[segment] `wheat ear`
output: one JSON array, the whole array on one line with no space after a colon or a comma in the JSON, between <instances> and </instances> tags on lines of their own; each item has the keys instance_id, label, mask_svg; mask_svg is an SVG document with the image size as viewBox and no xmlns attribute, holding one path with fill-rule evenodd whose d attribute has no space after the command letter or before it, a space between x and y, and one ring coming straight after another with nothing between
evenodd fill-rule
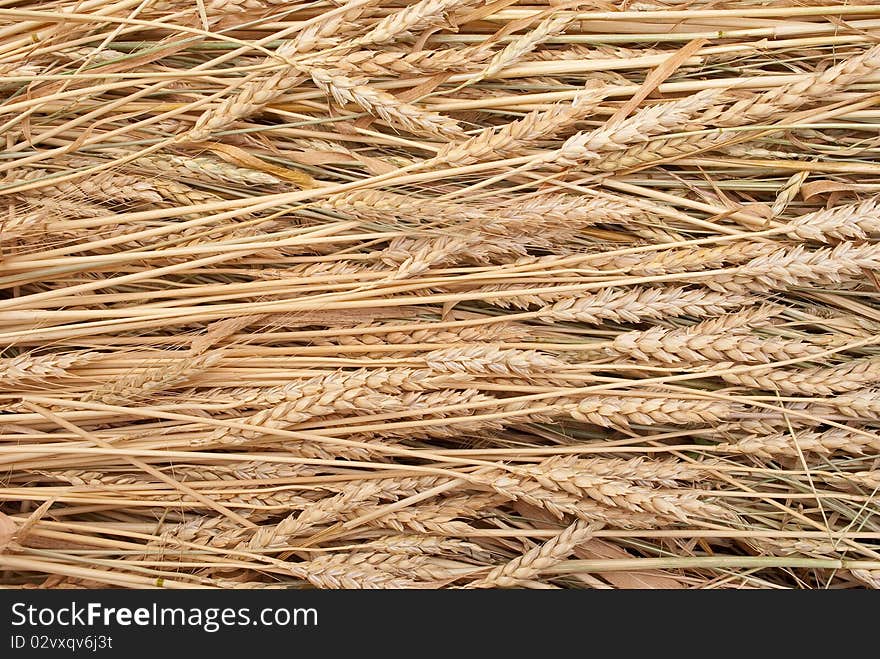
<instances>
[{"instance_id":1,"label":"wheat ear","mask_svg":"<svg viewBox=\"0 0 880 659\"><path fill-rule=\"evenodd\" d=\"M75 352L71 353L48 354L36 356L28 353L20 355L16 357L0 359L0 386L7 389L26 383L40 382L52 378L70 377L69 369L76 366L83 365L99 357L101 353L91 352Z\"/></svg>"},{"instance_id":2,"label":"wheat ear","mask_svg":"<svg viewBox=\"0 0 880 659\"><path fill-rule=\"evenodd\" d=\"M535 29L512 41L503 49L495 55L484 69L479 73L477 80L491 78L521 59L543 42L552 37L565 31L575 18L574 13L558 16L551 16L543 20Z\"/></svg>"},{"instance_id":3,"label":"wheat ear","mask_svg":"<svg viewBox=\"0 0 880 659\"><path fill-rule=\"evenodd\" d=\"M672 330L660 327L655 327L648 330L623 333L615 337L608 352L646 362L658 361L666 364L712 362L765 363L806 357L825 351L827 347L799 340L774 337L768 338L726 333L704 333L695 328Z\"/></svg>"},{"instance_id":4,"label":"wheat ear","mask_svg":"<svg viewBox=\"0 0 880 659\"><path fill-rule=\"evenodd\" d=\"M514 587L533 578L543 571L568 557L575 548L591 539L595 533L603 525L596 523L588 523L582 520L577 520L558 535L504 565L495 568L485 577L469 585L474 588Z\"/></svg>"},{"instance_id":5,"label":"wheat ear","mask_svg":"<svg viewBox=\"0 0 880 659\"><path fill-rule=\"evenodd\" d=\"M579 133L568 139L559 150L548 155L545 160L564 166L571 166L592 161L604 152L623 149L632 143L647 141L651 136L681 127L698 112L715 103L720 92L716 90L708 90L665 104L657 104L641 110L631 117L617 124L592 131Z\"/></svg>"},{"instance_id":6,"label":"wheat ear","mask_svg":"<svg viewBox=\"0 0 880 659\"><path fill-rule=\"evenodd\" d=\"M115 403L136 399L158 391L178 386L217 364L223 356L221 351L215 351L196 356L189 355L174 360L169 364L160 365L130 374L93 389L84 396L82 400Z\"/></svg>"},{"instance_id":7,"label":"wheat ear","mask_svg":"<svg viewBox=\"0 0 880 659\"><path fill-rule=\"evenodd\" d=\"M417 30L442 24L445 16L448 11L466 6L471 3L460 0L420 0L415 3L384 18L367 33L353 41L352 47L361 47L366 45L387 43L396 39L405 37Z\"/></svg>"},{"instance_id":8,"label":"wheat ear","mask_svg":"<svg viewBox=\"0 0 880 659\"><path fill-rule=\"evenodd\" d=\"M839 365L828 367L816 367L796 370L792 369L776 368L757 370L742 373L726 372L721 375L724 380L731 383L752 388L792 394L797 393L820 395L829 395L857 390L868 384L875 384L880 376L880 360L873 358L855 359Z\"/></svg>"},{"instance_id":9,"label":"wheat ear","mask_svg":"<svg viewBox=\"0 0 880 659\"><path fill-rule=\"evenodd\" d=\"M747 98L734 103L726 109L720 112L716 110L699 119L702 123L724 126L733 126L756 122L780 113L793 110L805 104L830 95L871 74L880 68L880 46L875 46L824 71L806 77L802 80L775 88L765 92L751 95Z\"/></svg>"},{"instance_id":10,"label":"wheat ear","mask_svg":"<svg viewBox=\"0 0 880 659\"><path fill-rule=\"evenodd\" d=\"M877 198L872 198L860 203L819 210L799 217L787 223L785 227L789 236L796 239L826 242L833 240L861 240L867 238L868 234L880 234L880 209Z\"/></svg>"},{"instance_id":11,"label":"wheat ear","mask_svg":"<svg viewBox=\"0 0 880 659\"><path fill-rule=\"evenodd\" d=\"M559 103L545 111L533 111L520 120L498 127L486 128L478 134L462 142L451 142L442 148L425 166L462 165L494 159L509 157L521 153L523 149L537 143L542 140L549 139L563 132L578 121L588 117L604 98L601 88L580 93L569 103Z\"/></svg>"},{"instance_id":12,"label":"wheat ear","mask_svg":"<svg viewBox=\"0 0 880 659\"><path fill-rule=\"evenodd\" d=\"M358 51L334 57L330 56L322 59L322 63L332 68L372 76L387 76L392 77L400 74L419 75L441 72L470 70L492 56L492 49L483 45L458 49L407 51Z\"/></svg>"},{"instance_id":13,"label":"wheat ear","mask_svg":"<svg viewBox=\"0 0 880 659\"><path fill-rule=\"evenodd\" d=\"M770 458L781 456L798 457L802 451L829 455L840 452L855 455L876 454L880 449L880 437L856 432L843 428L833 428L823 432L779 432L771 434L749 436L736 441L717 445L715 449L732 453L753 455Z\"/></svg>"},{"instance_id":14,"label":"wheat ear","mask_svg":"<svg viewBox=\"0 0 880 659\"><path fill-rule=\"evenodd\" d=\"M862 275L863 270L875 270L880 268L880 244L859 244L848 242L841 242L833 248L810 250L800 245L792 249L781 248L753 259L725 273L701 280L707 286L719 291L742 292L749 291L764 292L811 284L836 283Z\"/></svg>"},{"instance_id":15,"label":"wheat ear","mask_svg":"<svg viewBox=\"0 0 880 659\"><path fill-rule=\"evenodd\" d=\"M324 93L330 96L339 104L354 103L392 125L400 127L412 133L441 139L460 138L465 134L457 122L450 118L415 106L405 102L388 93L368 86L364 80L351 78L341 73L318 68L311 68L310 74L313 81Z\"/></svg>"},{"instance_id":16,"label":"wheat ear","mask_svg":"<svg viewBox=\"0 0 880 659\"><path fill-rule=\"evenodd\" d=\"M215 133L221 131L237 121L255 114L288 91L302 83L305 78L290 64L283 64L280 69L269 75L261 75L247 82L235 93L205 111L187 133L178 139L199 142L207 140ZM276 51L277 56L285 59L301 53L307 53L325 44L328 38L332 38L347 21L352 21L364 11L370 3L349 2L352 8L311 24L293 38L282 43ZM266 63L278 64L277 59L267 58Z\"/></svg>"},{"instance_id":17,"label":"wheat ear","mask_svg":"<svg viewBox=\"0 0 880 659\"><path fill-rule=\"evenodd\" d=\"M743 295L734 295L702 289L690 289L671 287L608 288L587 296L565 299L538 311L538 318L548 322L561 321L600 324L605 320L634 323L644 320L684 316L703 317L707 315L722 315L726 309L744 306L753 299Z\"/></svg>"},{"instance_id":18,"label":"wheat ear","mask_svg":"<svg viewBox=\"0 0 880 659\"><path fill-rule=\"evenodd\" d=\"M393 589L430 587L436 584L447 582L453 578L453 572L428 556L420 556L358 552L348 553L328 554L306 562L290 564L291 575L307 579L313 585L318 588L337 589Z\"/></svg>"}]
</instances>

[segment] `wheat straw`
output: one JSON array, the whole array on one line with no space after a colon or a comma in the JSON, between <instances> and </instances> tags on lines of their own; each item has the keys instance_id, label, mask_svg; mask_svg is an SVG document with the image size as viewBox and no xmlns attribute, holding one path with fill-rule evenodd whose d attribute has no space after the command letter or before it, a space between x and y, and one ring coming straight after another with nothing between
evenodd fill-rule
<instances>
[{"instance_id":1,"label":"wheat straw","mask_svg":"<svg viewBox=\"0 0 880 659\"><path fill-rule=\"evenodd\" d=\"M729 2L545 3L430 0L287 3L271 0L86 2L74 7L19 0L0 6L0 585L15 588L700 588L878 588L880 413L880 209L876 93L880 64L874 4Z\"/></svg>"}]
</instances>

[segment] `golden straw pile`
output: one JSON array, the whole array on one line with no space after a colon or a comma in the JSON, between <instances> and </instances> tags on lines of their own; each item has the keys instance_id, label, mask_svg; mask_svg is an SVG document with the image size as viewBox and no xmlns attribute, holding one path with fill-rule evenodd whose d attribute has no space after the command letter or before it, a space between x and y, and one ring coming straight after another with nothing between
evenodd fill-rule
<instances>
[{"instance_id":1,"label":"golden straw pile","mask_svg":"<svg viewBox=\"0 0 880 659\"><path fill-rule=\"evenodd\" d=\"M576 1L456 0L6 0L0 4L0 248L0 584L31 588L876 588L880 586L880 167L880 4L864 0Z\"/></svg>"}]
</instances>

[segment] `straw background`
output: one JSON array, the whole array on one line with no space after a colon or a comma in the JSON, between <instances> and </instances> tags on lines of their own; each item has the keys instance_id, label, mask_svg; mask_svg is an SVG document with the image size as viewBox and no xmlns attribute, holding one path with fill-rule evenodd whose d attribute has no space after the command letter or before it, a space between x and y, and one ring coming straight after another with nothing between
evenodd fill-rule
<instances>
[{"instance_id":1,"label":"straw background","mask_svg":"<svg viewBox=\"0 0 880 659\"><path fill-rule=\"evenodd\" d=\"M880 164L880 3L827 0L647 2L474 0L196 0L0 0L0 584L28 588L880 588Z\"/></svg>"}]
</instances>

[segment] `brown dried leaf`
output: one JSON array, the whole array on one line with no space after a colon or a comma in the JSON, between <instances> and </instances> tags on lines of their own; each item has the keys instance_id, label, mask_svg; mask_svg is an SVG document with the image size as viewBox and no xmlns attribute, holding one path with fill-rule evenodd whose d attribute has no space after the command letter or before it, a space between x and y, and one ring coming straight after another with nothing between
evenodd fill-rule
<instances>
[{"instance_id":1,"label":"brown dried leaf","mask_svg":"<svg viewBox=\"0 0 880 659\"><path fill-rule=\"evenodd\" d=\"M826 195L836 192L853 191L857 189L856 186L836 181L823 180L807 183L802 185L800 190L802 198L806 201L812 201L814 197Z\"/></svg>"},{"instance_id":2,"label":"brown dried leaf","mask_svg":"<svg viewBox=\"0 0 880 659\"><path fill-rule=\"evenodd\" d=\"M677 580L659 571L611 571L602 573L603 578L617 588L626 589L679 589L684 588L683 584ZM601 539L594 539L575 549L575 555L582 559L632 559L631 555L621 548Z\"/></svg>"}]
</instances>

